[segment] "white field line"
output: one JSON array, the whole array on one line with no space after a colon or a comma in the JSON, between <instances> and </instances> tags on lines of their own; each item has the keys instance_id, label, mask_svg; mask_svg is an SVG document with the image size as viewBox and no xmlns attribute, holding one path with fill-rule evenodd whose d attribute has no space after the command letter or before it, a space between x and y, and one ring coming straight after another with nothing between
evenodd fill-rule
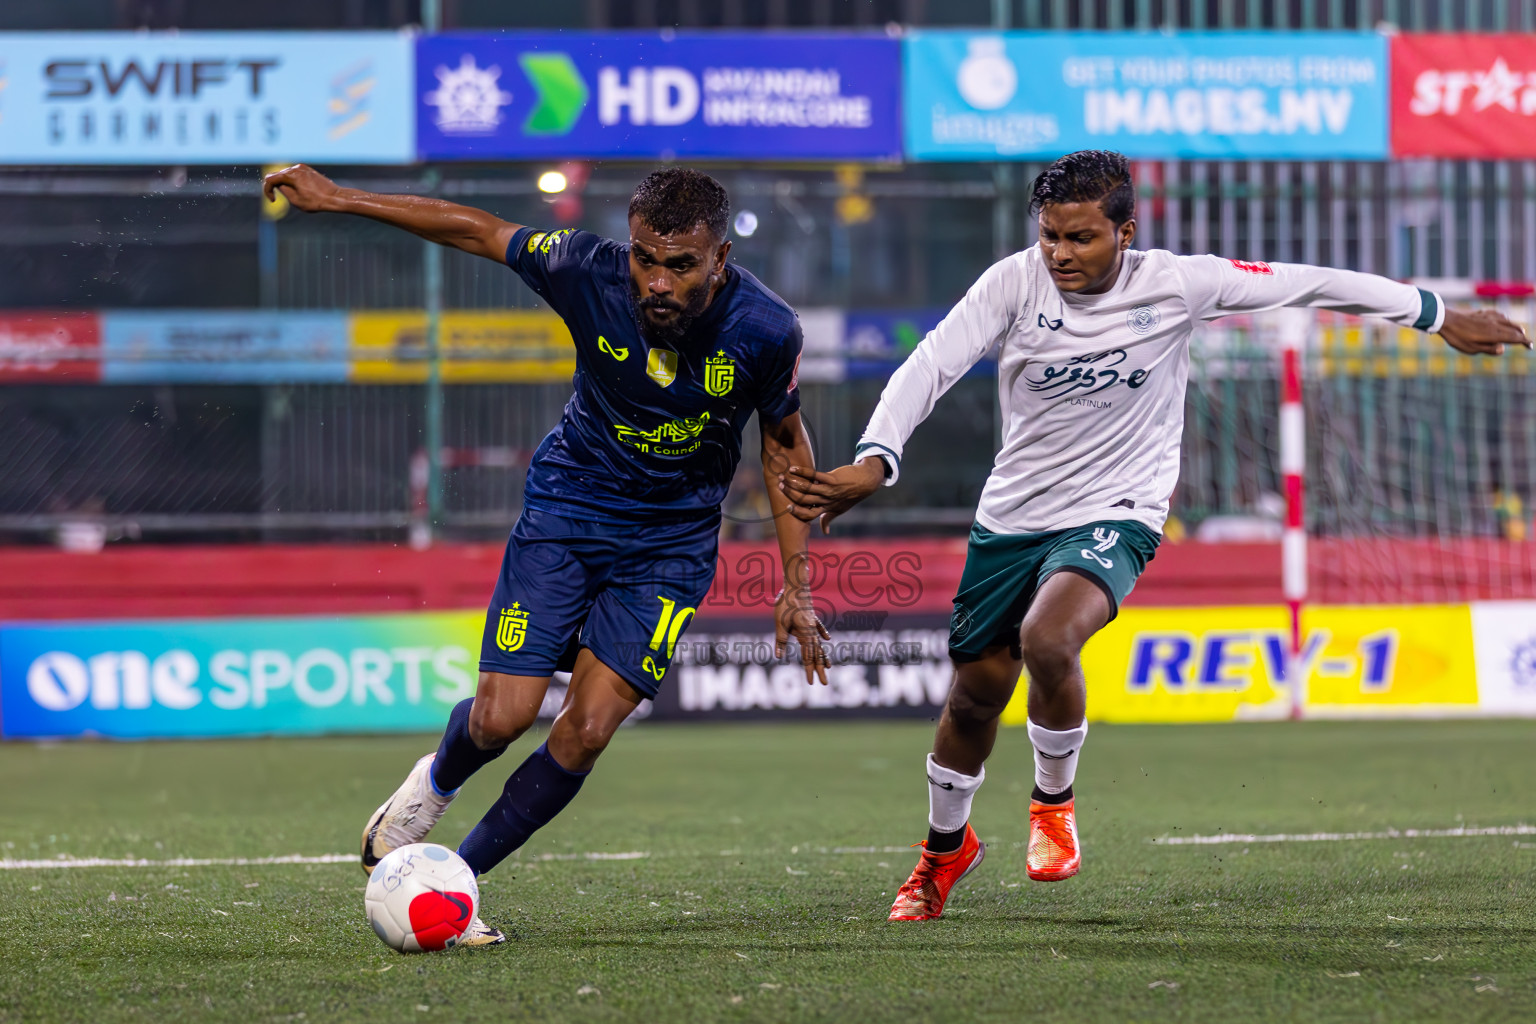
<instances>
[{"instance_id":1,"label":"white field line","mask_svg":"<svg viewBox=\"0 0 1536 1024\"><path fill-rule=\"evenodd\" d=\"M1159 845L1217 845L1304 842L1330 842L1367 840L1536 835L1536 825L1519 825L1480 827L1460 827L1445 829L1390 829L1372 832L1271 834L1261 835L1254 834L1224 833L1215 835L1161 836L1147 841Z\"/></svg>"},{"instance_id":2,"label":"white field line","mask_svg":"<svg viewBox=\"0 0 1536 1024\"><path fill-rule=\"evenodd\" d=\"M1436 829L1390 829L1376 832L1247 834L1225 833L1214 835L1164 836L1146 840L1150 843L1169 846L1194 846L1300 842L1328 842L1372 840L1536 835L1536 825L1517 825ZM222 866L241 867L342 864L355 862L358 856L350 852L313 855L297 854L263 857L141 859L61 856L49 859L22 859L0 858L0 870L46 870L115 867L148 869ZM679 851L657 854L646 851L545 853L517 859L526 864L531 862L626 861L681 856L709 856L703 852ZM908 846L822 847L802 844L788 852L789 856L882 854L911 852ZM785 850L720 850L718 856L785 856Z\"/></svg>"},{"instance_id":3,"label":"white field line","mask_svg":"<svg viewBox=\"0 0 1536 1024\"><path fill-rule=\"evenodd\" d=\"M352 863L359 859L356 853L334 853L308 856L299 854L253 858L175 858L154 860L146 859L80 858L65 856L52 859L0 859L0 870L68 869L109 867L144 868L175 868L182 867L306 865ZM598 852L563 854L543 854L527 859L544 861L585 860L589 861L645 859L651 855L646 852L633 851L616 853Z\"/></svg>"},{"instance_id":4,"label":"white field line","mask_svg":"<svg viewBox=\"0 0 1536 1024\"><path fill-rule=\"evenodd\" d=\"M28 860L0 859L0 870L87 868L106 867L161 868L220 866L257 866L307 864L327 864L351 862L358 860L357 854L329 854L310 856L294 854L281 856L250 858L175 858L156 860L145 859L79 858L64 856L52 859L32 859Z\"/></svg>"}]
</instances>

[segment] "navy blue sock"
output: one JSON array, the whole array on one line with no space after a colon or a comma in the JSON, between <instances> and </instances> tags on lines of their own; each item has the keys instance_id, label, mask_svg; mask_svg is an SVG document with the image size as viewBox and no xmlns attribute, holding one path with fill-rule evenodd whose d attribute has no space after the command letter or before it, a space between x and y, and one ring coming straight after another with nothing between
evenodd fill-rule
<instances>
[{"instance_id":1,"label":"navy blue sock","mask_svg":"<svg viewBox=\"0 0 1536 1024\"><path fill-rule=\"evenodd\" d=\"M558 764L547 750L547 744L541 744L508 779L502 795L468 835L458 849L458 853L478 875L484 874L525 843L536 830L546 824L565 808L576 795L589 772L570 772Z\"/></svg>"},{"instance_id":2,"label":"navy blue sock","mask_svg":"<svg viewBox=\"0 0 1536 1024\"><path fill-rule=\"evenodd\" d=\"M460 788L474 772L498 757L505 751L505 746L485 751L476 746L470 735L468 725L473 698L460 701L451 711L449 721L431 769L431 782L440 795L446 795Z\"/></svg>"}]
</instances>

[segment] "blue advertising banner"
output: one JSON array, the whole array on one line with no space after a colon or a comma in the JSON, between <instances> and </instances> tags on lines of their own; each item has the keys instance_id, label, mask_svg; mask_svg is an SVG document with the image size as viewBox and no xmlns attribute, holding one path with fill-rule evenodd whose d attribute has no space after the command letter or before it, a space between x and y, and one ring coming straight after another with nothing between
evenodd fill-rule
<instances>
[{"instance_id":1,"label":"blue advertising banner","mask_svg":"<svg viewBox=\"0 0 1536 1024\"><path fill-rule=\"evenodd\" d=\"M1113 148L1134 157L1384 159L1387 154L1387 40L1379 35L1343 32L1147 34L934 31L913 33L905 39L903 88L906 152L916 160L1049 159L1078 149Z\"/></svg>"},{"instance_id":2,"label":"blue advertising banner","mask_svg":"<svg viewBox=\"0 0 1536 1024\"><path fill-rule=\"evenodd\" d=\"M0 624L0 739L88 737L131 739L441 730L454 704L475 693L484 610L378 615ZM930 718L941 708L953 672L945 648L947 617L934 613L889 615L884 610L849 623L826 686L807 686L795 650L776 658L771 617L708 617L681 642L657 700L643 702L632 717L677 720L704 718L906 716ZM557 674L539 713L552 719L562 707L566 681Z\"/></svg>"},{"instance_id":3,"label":"blue advertising banner","mask_svg":"<svg viewBox=\"0 0 1536 1024\"><path fill-rule=\"evenodd\" d=\"M125 738L432 730L442 727L453 704L475 692L483 611L342 617L268 618L7 624L0 631L0 737L17 738L96 735Z\"/></svg>"},{"instance_id":4,"label":"blue advertising banner","mask_svg":"<svg viewBox=\"0 0 1536 1024\"><path fill-rule=\"evenodd\" d=\"M206 310L112 311L101 313L102 383L226 383L345 382L348 378L349 317L343 312L288 312Z\"/></svg>"},{"instance_id":5,"label":"blue advertising banner","mask_svg":"<svg viewBox=\"0 0 1536 1024\"><path fill-rule=\"evenodd\" d=\"M409 163L415 158L412 36L386 32L254 33L239 32L81 33L0 33L0 164L93 164L260 163L301 160L358 163Z\"/></svg>"},{"instance_id":6,"label":"blue advertising banner","mask_svg":"<svg viewBox=\"0 0 1536 1024\"><path fill-rule=\"evenodd\" d=\"M950 307L931 307L906 310L850 310L846 316L846 376L850 379L887 379L950 311ZM996 375L995 353L988 353L967 372L966 376Z\"/></svg>"},{"instance_id":7,"label":"blue advertising banner","mask_svg":"<svg viewBox=\"0 0 1536 1024\"><path fill-rule=\"evenodd\" d=\"M417 43L418 149L423 159L495 159L541 157L642 157L900 160L900 44L883 36L839 35L578 33L449 34L422 38Z\"/></svg>"}]
</instances>

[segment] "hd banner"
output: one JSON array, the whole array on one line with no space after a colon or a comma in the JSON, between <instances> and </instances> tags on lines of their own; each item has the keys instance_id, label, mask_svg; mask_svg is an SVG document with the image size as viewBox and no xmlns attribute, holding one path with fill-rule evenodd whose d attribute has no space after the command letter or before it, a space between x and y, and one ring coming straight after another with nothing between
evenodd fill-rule
<instances>
[{"instance_id":1,"label":"hd banner","mask_svg":"<svg viewBox=\"0 0 1536 1024\"><path fill-rule=\"evenodd\" d=\"M354 163L410 163L414 158L412 36L385 32L257 33L253 32L79 33L0 33L0 164L93 164L262 163L303 160Z\"/></svg>"},{"instance_id":2,"label":"hd banner","mask_svg":"<svg viewBox=\"0 0 1536 1024\"><path fill-rule=\"evenodd\" d=\"M1338 32L1146 34L916 31L904 39L903 101L907 154L919 160L1049 159L1080 149L1115 149L1137 158L1380 159L1387 155L1387 43L1380 35Z\"/></svg>"},{"instance_id":3,"label":"hd banner","mask_svg":"<svg viewBox=\"0 0 1536 1024\"><path fill-rule=\"evenodd\" d=\"M1509 34L1404 34L1392 37L1391 142L1393 155L1499 159L1536 157L1536 36Z\"/></svg>"},{"instance_id":4,"label":"hd banner","mask_svg":"<svg viewBox=\"0 0 1536 1024\"><path fill-rule=\"evenodd\" d=\"M418 149L422 159L496 160L547 157L589 157L901 160L900 44L882 35L571 33L448 34L421 38L416 55Z\"/></svg>"}]
</instances>

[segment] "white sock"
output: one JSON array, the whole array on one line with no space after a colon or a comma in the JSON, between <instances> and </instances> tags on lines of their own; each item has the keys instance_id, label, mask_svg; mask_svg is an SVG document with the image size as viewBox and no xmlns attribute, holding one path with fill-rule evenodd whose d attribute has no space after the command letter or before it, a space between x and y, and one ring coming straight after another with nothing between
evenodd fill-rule
<instances>
[{"instance_id":1,"label":"white sock","mask_svg":"<svg viewBox=\"0 0 1536 1024\"><path fill-rule=\"evenodd\" d=\"M930 810L930 827L939 832L954 832L964 827L969 819L972 800L976 791L984 780L985 768L977 776L968 776L938 764L931 753L927 756L926 769L929 786Z\"/></svg>"},{"instance_id":2,"label":"white sock","mask_svg":"<svg viewBox=\"0 0 1536 1024\"><path fill-rule=\"evenodd\" d=\"M1048 730L1031 720L1027 724L1027 732L1034 749L1036 786L1045 794L1058 794L1068 789L1073 782L1080 752L1088 730L1086 721L1071 730Z\"/></svg>"}]
</instances>

